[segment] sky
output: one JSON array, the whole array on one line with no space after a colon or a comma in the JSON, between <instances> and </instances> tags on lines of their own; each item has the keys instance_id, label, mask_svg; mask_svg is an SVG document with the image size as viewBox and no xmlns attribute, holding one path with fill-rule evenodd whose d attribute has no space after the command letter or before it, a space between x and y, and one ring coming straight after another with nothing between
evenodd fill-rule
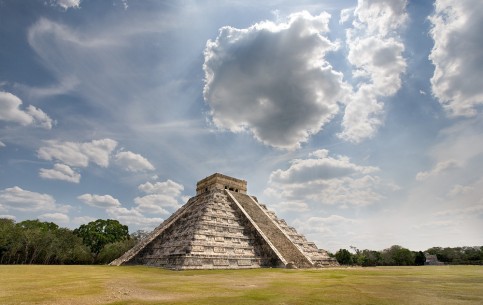
<instances>
[{"instance_id":1,"label":"sky","mask_svg":"<svg viewBox=\"0 0 483 305\"><path fill-rule=\"evenodd\" d=\"M248 192L320 247L333 252L352 246L362 249L381 250L397 244L415 251L437 246L483 246L483 52L483 3L479 0L337 0L269 1L119 0L0 0L0 217L22 221L30 218L54 222L63 227L74 228L97 219L117 219L132 231L153 229L195 194L196 182L216 172L248 181Z\"/></svg>"}]
</instances>

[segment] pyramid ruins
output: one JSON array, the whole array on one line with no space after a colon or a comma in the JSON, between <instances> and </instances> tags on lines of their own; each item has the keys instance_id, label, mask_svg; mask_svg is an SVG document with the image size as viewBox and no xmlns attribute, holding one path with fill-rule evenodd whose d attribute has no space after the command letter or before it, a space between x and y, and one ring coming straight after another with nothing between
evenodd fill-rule
<instances>
[{"instance_id":1,"label":"pyramid ruins","mask_svg":"<svg viewBox=\"0 0 483 305\"><path fill-rule=\"evenodd\" d=\"M130 250L111 263L111 265L145 265L177 270L188 269L233 269L271 267L294 268L312 268L338 265L336 260L329 257L326 251L317 248L314 243L310 242L282 219L277 218L274 212L267 210L266 206L258 202L256 197L247 195L247 182L217 173L198 181L195 196L173 214Z\"/></svg>"}]
</instances>

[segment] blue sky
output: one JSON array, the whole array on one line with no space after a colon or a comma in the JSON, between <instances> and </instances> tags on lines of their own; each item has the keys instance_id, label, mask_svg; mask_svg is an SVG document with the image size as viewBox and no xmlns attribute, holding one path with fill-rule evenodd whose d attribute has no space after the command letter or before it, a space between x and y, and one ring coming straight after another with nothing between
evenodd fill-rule
<instances>
[{"instance_id":1,"label":"blue sky","mask_svg":"<svg viewBox=\"0 0 483 305\"><path fill-rule=\"evenodd\" d=\"M19 221L36 218L72 228L99 218L118 219L132 230L153 228L195 194L195 182L216 172L247 180L248 191L320 247L333 251L351 246L380 250L396 244L420 251L433 246L483 245L483 111L482 52L483 4L478 0L404 1L400 0L334 1L180 1L1 0L0 9L0 216Z\"/></svg>"}]
</instances>

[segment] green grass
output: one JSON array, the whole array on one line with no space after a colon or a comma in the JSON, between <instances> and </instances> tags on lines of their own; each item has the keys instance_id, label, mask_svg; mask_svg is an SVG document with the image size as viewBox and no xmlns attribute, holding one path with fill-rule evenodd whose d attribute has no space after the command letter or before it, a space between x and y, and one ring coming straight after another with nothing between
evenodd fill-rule
<instances>
[{"instance_id":1,"label":"green grass","mask_svg":"<svg viewBox=\"0 0 483 305\"><path fill-rule=\"evenodd\" d=\"M0 304L483 304L483 266L440 266L404 267L349 268L314 270L295 270L273 269L195 271L169 271L155 268L143 267L75 266L4 266L0 267Z\"/></svg>"}]
</instances>

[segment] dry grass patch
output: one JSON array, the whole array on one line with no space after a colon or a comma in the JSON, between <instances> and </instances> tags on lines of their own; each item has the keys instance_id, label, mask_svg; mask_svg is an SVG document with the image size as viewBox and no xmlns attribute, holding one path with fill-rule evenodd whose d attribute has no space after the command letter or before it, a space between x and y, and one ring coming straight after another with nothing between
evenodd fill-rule
<instances>
[{"instance_id":1,"label":"dry grass patch","mask_svg":"<svg viewBox=\"0 0 483 305\"><path fill-rule=\"evenodd\" d=\"M143 267L73 266L0 266L0 304L197 304L392 304L483 304L483 266L388 267L366 268L349 268L314 270L259 269L249 270L173 271Z\"/></svg>"}]
</instances>

